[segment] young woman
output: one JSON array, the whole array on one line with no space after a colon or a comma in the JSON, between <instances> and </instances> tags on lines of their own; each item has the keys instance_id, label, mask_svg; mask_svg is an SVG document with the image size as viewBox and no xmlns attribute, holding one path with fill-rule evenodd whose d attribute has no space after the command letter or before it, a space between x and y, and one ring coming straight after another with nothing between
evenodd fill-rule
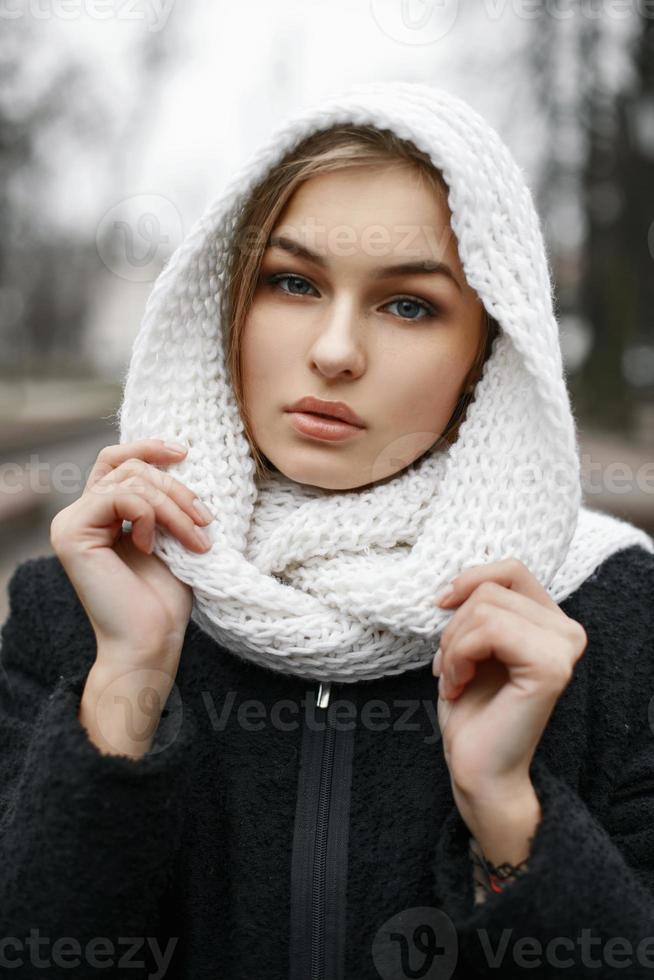
<instances>
[{"instance_id":1,"label":"young woman","mask_svg":"<svg viewBox=\"0 0 654 980\"><path fill-rule=\"evenodd\" d=\"M646 976L654 963L654 749L651 726L654 542L643 530L583 506L574 420L565 384L546 254L538 218L520 170L499 137L469 106L444 91L416 83L367 83L330 96L286 119L187 236L155 283L133 351L120 408L120 442L101 450L81 496L51 522L52 555L20 563L10 583L11 612L2 632L2 880L3 970L33 978L35 956L58 975L205 978L364 978L527 976Z\"/></svg>"}]
</instances>

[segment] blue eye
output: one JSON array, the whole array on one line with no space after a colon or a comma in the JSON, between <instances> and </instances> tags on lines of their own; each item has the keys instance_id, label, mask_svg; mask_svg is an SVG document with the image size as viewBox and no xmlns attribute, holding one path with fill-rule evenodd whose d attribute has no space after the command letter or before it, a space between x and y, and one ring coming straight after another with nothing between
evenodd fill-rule
<instances>
[{"instance_id":1,"label":"blue eye","mask_svg":"<svg viewBox=\"0 0 654 980\"><path fill-rule=\"evenodd\" d=\"M400 304L404 307L404 311L398 314L404 319L415 320L420 320L431 317L436 315L436 311L432 307L425 303L407 296L399 298L390 302L387 306L391 306L396 304ZM420 317L411 315L408 315L407 307L415 309L417 308L425 311L425 315Z\"/></svg>"},{"instance_id":2,"label":"blue eye","mask_svg":"<svg viewBox=\"0 0 654 980\"><path fill-rule=\"evenodd\" d=\"M275 274L265 278L265 283L273 287L278 287L288 295L306 296L311 294L305 287L313 291L313 295L319 295L315 289L308 280L298 274ZM437 310L429 304L409 296L403 296L385 305L390 306L397 304L402 304L402 311L398 315L405 320L422 320L437 316ZM411 309L425 311L423 316L410 315Z\"/></svg>"},{"instance_id":3,"label":"blue eye","mask_svg":"<svg viewBox=\"0 0 654 980\"><path fill-rule=\"evenodd\" d=\"M308 286L311 290L313 288L309 282L301 276L293 274L279 274L268 277L265 281L268 285L275 286L281 284L282 281L288 280L297 284ZM294 292L292 289L288 290L281 286L283 292L290 292L291 295L307 295L307 293L302 291L298 292Z\"/></svg>"}]
</instances>

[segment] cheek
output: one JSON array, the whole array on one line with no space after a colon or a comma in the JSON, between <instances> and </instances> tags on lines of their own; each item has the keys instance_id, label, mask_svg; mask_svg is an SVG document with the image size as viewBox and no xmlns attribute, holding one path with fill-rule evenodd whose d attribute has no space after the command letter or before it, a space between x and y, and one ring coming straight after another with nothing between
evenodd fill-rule
<instances>
[{"instance_id":1,"label":"cheek","mask_svg":"<svg viewBox=\"0 0 654 980\"><path fill-rule=\"evenodd\" d=\"M292 380L297 371L298 360L302 358L302 352L297 347L298 332L289 321L264 303L257 309L251 308L244 326L240 344L243 391L245 406L254 436L264 444L270 427L277 417L274 410L300 394L294 389Z\"/></svg>"},{"instance_id":2,"label":"cheek","mask_svg":"<svg viewBox=\"0 0 654 980\"><path fill-rule=\"evenodd\" d=\"M241 364L244 387L249 394L254 396L277 378L283 377L286 367L293 359L288 340L284 335L280 324L275 321L275 317L267 315L262 311L251 311L244 325L241 341Z\"/></svg>"},{"instance_id":3,"label":"cheek","mask_svg":"<svg viewBox=\"0 0 654 980\"><path fill-rule=\"evenodd\" d=\"M442 425L452 413L458 397L461 383L467 369L467 363L449 351L430 351L418 350L408 358L398 357L394 360L392 374L395 384L387 386L387 391L395 407L390 416L400 424L423 425L426 430Z\"/></svg>"}]
</instances>

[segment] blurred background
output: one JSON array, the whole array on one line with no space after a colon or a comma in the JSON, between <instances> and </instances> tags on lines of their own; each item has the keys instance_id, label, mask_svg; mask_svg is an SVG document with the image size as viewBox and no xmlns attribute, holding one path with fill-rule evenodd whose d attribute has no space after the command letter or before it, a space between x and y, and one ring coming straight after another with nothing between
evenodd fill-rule
<instances>
[{"instance_id":1,"label":"blurred background","mask_svg":"<svg viewBox=\"0 0 654 980\"><path fill-rule=\"evenodd\" d=\"M252 0L240 6L213 0L0 0L0 622L7 613L6 583L19 559L52 552L48 528L55 513L78 498L100 447L119 440L114 414L146 299L163 264L238 166L288 110L349 81L389 78L432 82L461 95L494 124L519 160L534 194L547 234L567 376L580 436L585 503L625 518L654 534L654 4L648 0L347 0L301 2Z\"/></svg>"}]
</instances>

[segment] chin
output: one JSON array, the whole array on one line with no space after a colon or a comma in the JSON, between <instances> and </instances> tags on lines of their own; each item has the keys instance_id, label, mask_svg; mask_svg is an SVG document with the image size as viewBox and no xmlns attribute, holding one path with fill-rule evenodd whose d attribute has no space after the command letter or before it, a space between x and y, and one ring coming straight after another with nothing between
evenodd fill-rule
<instances>
[{"instance_id":1,"label":"chin","mask_svg":"<svg viewBox=\"0 0 654 980\"><path fill-rule=\"evenodd\" d=\"M298 483L334 491L354 489L370 482L370 476L363 476L359 478L352 472L352 468L346 465L343 460L337 462L333 457L312 463L304 459L295 458L289 459L277 457L273 459L268 456L274 467L286 477Z\"/></svg>"}]
</instances>

